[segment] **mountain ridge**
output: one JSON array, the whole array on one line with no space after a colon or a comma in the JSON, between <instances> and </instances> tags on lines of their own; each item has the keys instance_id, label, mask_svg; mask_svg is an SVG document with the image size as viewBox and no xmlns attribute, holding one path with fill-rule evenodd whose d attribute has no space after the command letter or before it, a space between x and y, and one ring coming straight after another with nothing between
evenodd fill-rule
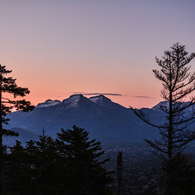
<instances>
[{"instance_id":1,"label":"mountain ridge","mask_svg":"<svg viewBox=\"0 0 195 195\"><path fill-rule=\"evenodd\" d=\"M61 101L59 100L53 100L49 99L44 102L40 103L39 103L35 106L36 108L45 107L55 106L62 103L69 106L67 107L76 107L80 100L81 101L85 101L89 100L94 103L103 106L108 106L109 103L110 107L112 105L117 105L121 107L125 107L117 103L112 102L111 99L110 99L103 95L93 96L89 98L87 98L81 94L76 94L72 95L68 98ZM68 104L72 104L70 105Z\"/></svg>"},{"instance_id":2,"label":"mountain ridge","mask_svg":"<svg viewBox=\"0 0 195 195\"><path fill-rule=\"evenodd\" d=\"M159 138L159 134L158 130L146 124L134 114L130 108L123 107L121 105L111 101L111 100L103 95L93 96L89 98L86 97L81 94L75 94L62 101L49 99L44 102L38 104L33 111L28 113L24 113L21 111L14 112L6 117L11 119L7 128L22 128L40 135L44 126L47 134L53 136L51 137L56 137L56 133L60 132L61 128L66 129L70 129L74 125L84 128L89 131L89 135L91 139L96 139L100 141L107 142L132 142L130 141L142 142L144 138L150 139L154 139ZM151 109L147 108L142 108L142 110L151 116L151 121L157 124L164 124L165 113L156 109L158 104Z\"/></svg>"}]
</instances>

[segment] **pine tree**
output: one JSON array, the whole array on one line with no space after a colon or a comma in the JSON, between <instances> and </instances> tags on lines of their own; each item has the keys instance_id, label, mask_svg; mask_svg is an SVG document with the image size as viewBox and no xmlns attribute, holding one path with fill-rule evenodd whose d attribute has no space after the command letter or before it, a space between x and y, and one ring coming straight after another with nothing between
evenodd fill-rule
<instances>
[{"instance_id":1,"label":"pine tree","mask_svg":"<svg viewBox=\"0 0 195 195\"><path fill-rule=\"evenodd\" d=\"M56 146L56 143L50 136L46 135L44 130L44 128L41 136L40 136L38 141L34 142L36 143L36 150L34 154L37 160L36 161L35 165L34 165L36 173L36 183L38 194L46 194L51 195L55 194L58 195L63 194L63 190L62 190L60 185L61 183L61 176L64 164L65 166L65 161L60 161L61 159L59 155L58 150Z\"/></svg>"},{"instance_id":2,"label":"pine tree","mask_svg":"<svg viewBox=\"0 0 195 195\"><path fill-rule=\"evenodd\" d=\"M29 194L37 194L35 193L36 191L34 177L35 175L33 166L36 160L34 155L28 153L25 148L20 144L22 143L16 140L16 144L12 147L9 147L10 151L10 153L5 155L4 160L4 193L7 194L18 194L22 195Z\"/></svg>"},{"instance_id":3,"label":"pine tree","mask_svg":"<svg viewBox=\"0 0 195 195\"><path fill-rule=\"evenodd\" d=\"M187 66L195 56L194 52L188 56L188 52L185 50L185 46L177 43L172 46L170 51L165 51L163 56L161 60L156 57L156 63L160 66L161 70L153 70L155 77L161 81L163 86L161 93L162 98L168 102L168 106L166 105L162 105L158 108L166 114L166 122L162 125L158 125L151 122L148 115L147 115L140 110L134 109L132 108L135 114L148 124L159 129L159 132L161 136L161 140L155 140L153 141L146 139L145 140L148 144L150 146L158 151L157 155L165 161L167 162L166 165L166 195L174 195L174 184L173 186L174 176L173 172L175 168L175 164L173 162L173 156L184 149L188 143L195 139L195 132L190 130L188 127L195 121L195 110L191 109L190 113L186 113L186 110L195 104L195 97L192 97L190 101L186 102L183 102L185 97L195 90L195 73L190 74L189 72L190 66Z\"/></svg>"},{"instance_id":4,"label":"pine tree","mask_svg":"<svg viewBox=\"0 0 195 195\"><path fill-rule=\"evenodd\" d=\"M112 180L110 176L112 172L108 172L102 165L103 165L110 160L108 158L104 159L99 158L105 153L101 150L100 143L94 139L90 141L88 135L89 133L85 130L74 125L72 130L66 129L68 130L61 130L62 132L57 134L57 144L60 155L64 157L66 162L66 167L64 175L68 175L68 180L64 180L68 187L65 194L84 194L88 195L93 194L93 195L100 194L105 194L109 191L107 186Z\"/></svg>"},{"instance_id":5,"label":"pine tree","mask_svg":"<svg viewBox=\"0 0 195 195\"><path fill-rule=\"evenodd\" d=\"M15 97L13 98L19 97L17 96L23 97L30 93L30 91L26 88L18 87L16 83L16 79L14 79L11 77L6 77L6 75L12 72L11 70L7 70L5 67L0 64L0 106L1 104L0 111L0 192L2 195L3 169L3 145L2 140L3 136L17 136L18 134L13 131L7 130L3 128L3 124L8 124L9 120L5 118L5 117L7 113L11 113L12 109L15 107L16 110L22 110L26 112L33 110L34 106L31 105L29 101L24 100L12 100L3 95L7 93L11 94Z\"/></svg>"}]
</instances>

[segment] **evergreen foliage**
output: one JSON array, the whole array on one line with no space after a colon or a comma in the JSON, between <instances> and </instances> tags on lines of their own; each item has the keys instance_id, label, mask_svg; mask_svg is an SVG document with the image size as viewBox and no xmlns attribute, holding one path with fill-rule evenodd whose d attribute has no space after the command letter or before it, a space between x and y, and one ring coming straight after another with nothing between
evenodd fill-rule
<instances>
[{"instance_id":1,"label":"evergreen foliage","mask_svg":"<svg viewBox=\"0 0 195 195\"><path fill-rule=\"evenodd\" d=\"M174 179L172 182L172 183L174 190L174 195L182 195L182 194L186 195L190 195L195 194L195 184L194 186L195 180L195 162L192 157L192 155L187 154L183 154L180 152L179 152L174 155L172 160L173 166L173 171L172 169ZM164 178L164 173L166 173L169 165L168 162L169 161L163 161L161 165L162 173L161 180L162 180L166 178L166 175ZM160 194L166 194L166 192L162 190L162 193Z\"/></svg>"},{"instance_id":2,"label":"evergreen foliage","mask_svg":"<svg viewBox=\"0 0 195 195\"><path fill-rule=\"evenodd\" d=\"M195 104L195 97L192 97L190 101L184 103L183 101L185 97L195 90L195 73L189 73L190 66L188 66L189 62L195 57L194 53L188 55L188 53L185 49L185 46L177 43L172 46L170 51L165 51L164 56L160 59L156 57L156 63L160 66L160 70L153 70L155 77L161 81L163 86L161 93L162 98L168 102L168 106L166 105L162 105L158 108L162 111L166 113L166 123L159 125L155 124L150 121L149 116L144 113L140 110L135 109L131 108L138 117L139 117L145 122L150 125L158 128L161 136L162 136L160 140L155 140L153 141L146 139L145 140L148 144L150 146L158 151L154 153L164 160L166 163L166 169L163 170L166 172L166 195L173 195L175 192L175 188L173 184L174 179L174 170L176 170L176 165L173 161L173 156L182 151L188 143L195 139L195 131L191 131L188 127L195 121L195 110L192 109L188 116L185 112L185 110Z\"/></svg>"},{"instance_id":3,"label":"evergreen foliage","mask_svg":"<svg viewBox=\"0 0 195 195\"><path fill-rule=\"evenodd\" d=\"M33 178L34 175L33 172L34 155L28 154L25 149L21 144L21 142L17 141L16 142L15 146L9 148L11 153L6 155L4 159L5 163L4 170L4 193L8 195L11 191L14 194L19 194L23 195L28 194L33 194L35 187L34 189L35 184Z\"/></svg>"},{"instance_id":4,"label":"evergreen foliage","mask_svg":"<svg viewBox=\"0 0 195 195\"><path fill-rule=\"evenodd\" d=\"M3 172L3 145L2 140L3 136L18 136L18 134L13 131L5 129L3 126L4 123L4 125L8 124L9 119L6 119L5 117L7 113L11 113L12 109L14 108L17 110L22 110L26 112L33 110L34 108L29 101L24 100L26 99L20 100L16 100L15 98L19 97L23 97L30 93L30 91L26 88L18 87L16 83L16 79L14 79L11 77L7 77L6 75L11 73L12 71L11 70L7 70L5 66L0 65L0 194L2 194ZM12 94L14 98L14 100L9 98L7 97L10 97L5 95L7 94Z\"/></svg>"},{"instance_id":5,"label":"evergreen foliage","mask_svg":"<svg viewBox=\"0 0 195 195\"><path fill-rule=\"evenodd\" d=\"M17 141L15 146L10 148L10 154L6 155L5 187L7 193L11 193L12 194L17 193L21 195L26 194L32 194L41 195L46 194L51 195L55 194L58 195L65 194L70 195L77 194L96 195L111 194L107 185L112 181L110 174L113 173L106 170L102 165L109 161L108 158L101 160L101 156L105 153L101 149L100 142L96 142L96 139L89 141L88 132L78 127L73 126L73 130L63 130L57 134L58 138L54 140L49 136L46 135L44 130L38 141L28 141L25 147L21 146L20 142Z\"/></svg>"},{"instance_id":6,"label":"evergreen foliage","mask_svg":"<svg viewBox=\"0 0 195 195\"><path fill-rule=\"evenodd\" d=\"M72 130L60 130L63 132L57 134L57 145L60 155L65 157L68 169L65 171L68 176L68 181L69 190L65 193L68 194L106 194L107 189L106 185L113 180L111 178L109 175L113 172L107 172L105 168L101 166L110 160L107 158L101 161L100 157L105 153L101 150L100 143L94 139L89 142L88 132L81 128L77 127L74 125Z\"/></svg>"}]
</instances>

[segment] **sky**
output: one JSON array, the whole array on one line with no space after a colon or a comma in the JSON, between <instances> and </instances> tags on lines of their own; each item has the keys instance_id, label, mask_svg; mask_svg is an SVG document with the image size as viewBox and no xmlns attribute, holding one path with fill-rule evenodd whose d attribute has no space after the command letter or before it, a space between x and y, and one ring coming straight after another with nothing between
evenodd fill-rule
<instances>
[{"instance_id":1,"label":"sky","mask_svg":"<svg viewBox=\"0 0 195 195\"><path fill-rule=\"evenodd\" d=\"M30 100L35 105L48 99L56 100L54 99L62 100L68 98L70 95L80 93L87 97L99 94L104 94L113 101L118 103L126 107L132 106L137 108L146 107L150 108L163 100L160 96L160 91L162 88L162 83L156 79L152 71L159 68L155 61L155 56L162 58L164 50L170 50L174 43L179 43L186 46L186 50L190 53L195 52L195 27L194 23L195 17L195 0L16 0L0 0L0 61L1 65L6 65L8 70L13 70L10 76L17 79L18 86L29 88L30 94L26 96L26 100ZM190 63L192 72L195 71L195 60Z\"/></svg>"}]
</instances>

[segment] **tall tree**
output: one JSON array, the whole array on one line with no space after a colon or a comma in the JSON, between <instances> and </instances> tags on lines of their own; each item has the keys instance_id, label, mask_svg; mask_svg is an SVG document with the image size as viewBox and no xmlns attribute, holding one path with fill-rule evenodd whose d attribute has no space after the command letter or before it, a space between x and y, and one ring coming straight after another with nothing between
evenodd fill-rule
<instances>
[{"instance_id":1,"label":"tall tree","mask_svg":"<svg viewBox=\"0 0 195 195\"><path fill-rule=\"evenodd\" d=\"M71 129L63 130L62 128L62 132L57 134L57 144L59 152L66 160L66 169L64 175L68 175L68 180L64 180L67 186L66 194L83 194L87 195L94 194L94 195L107 194L109 193L107 186L112 180L110 175L112 172L106 170L103 166L110 159L102 159L101 157L104 153L100 146L100 142L98 142L94 139L89 141L88 133L85 129L79 128L74 125L72 131Z\"/></svg>"},{"instance_id":2,"label":"tall tree","mask_svg":"<svg viewBox=\"0 0 195 195\"><path fill-rule=\"evenodd\" d=\"M186 145L190 142L195 139L195 132L190 130L188 127L195 121L195 110L191 109L187 114L185 110L195 104L195 97L192 97L189 102L184 102L184 98L188 96L192 92L195 90L195 73L189 73L190 66L188 66L191 60L195 57L194 53L188 55L188 53L185 49L185 45L181 45L177 43L172 46L170 51L165 51L164 56L160 59L156 57L156 63L160 66L160 70L153 70L155 77L162 82L163 88L161 91L161 97L167 101L167 105L160 105L159 109L167 114L165 124L159 125L155 124L150 120L149 116L140 110L131 108L138 117L139 117L145 122L150 125L158 128L161 136L161 140L155 140L153 141L146 139L145 140L148 144L150 146L158 151L157 155L165 161L166 161L166 181L167 185L166 190L166 194L170 195L174 194L174 186L172 182L174 181L174 169L173 156L184 149Z\"/></svg>"},{"instance_id":3,"label":"tall tree","mask_svg":"<svg viewBox=\"0 0 195 195\"><path fill-rule=\"evenodd\" d=\"M61 185L60 184L62 183L61 178L63 167L66 163L66 161L61 159L56 146L56 142L50 136L46 135L45 136L45 131L43 130L42 134L39 138L39 140L35 142L36 149L34 154L35 154L36 159L37 159L34 167L36 176L35 177L37 189L38 194L46 194L50 195L54 194L58 195L59 194L63 194L63 190Z\"/></svg>"},{"instance_id":4,"label":"tall tree","mask_svg":"<svg viewBox=\"0 0 195 195\"><path fill-rule=\"evenodd\" d=\"M19 97L17 96L23 97L30 93L30 91L26 88L18 87L16 83L16 79L14 79L11 77L6 77L6 75L12 72L11 70L7 70L5 66L0 65L0 114L0 194L2 191L2 184L3 174L2 176L3 170L3 146L2 139L4 135L7 136L17 136L18 134L13 131L8 130L4 129L3 124L8 124L9 120L5 118L5 117L7 113L11 113L12 109L14 108L17 110L22 110L26 112L33 110L34 106L31 105L30 102L25 100L26 99L20 100L16 100L15 98ZM7 94L5 93L12 94L14 98L14 100L7 97L10 97L5 95Z\"/></svg>"}]
</instances>

